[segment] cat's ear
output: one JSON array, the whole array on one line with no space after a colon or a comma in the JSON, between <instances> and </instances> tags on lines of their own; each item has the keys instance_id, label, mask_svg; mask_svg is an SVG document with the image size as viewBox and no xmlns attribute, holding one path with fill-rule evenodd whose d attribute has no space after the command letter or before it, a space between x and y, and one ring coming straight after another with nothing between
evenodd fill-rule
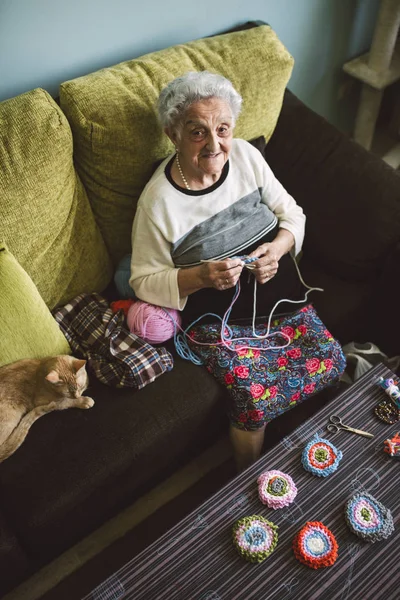
<instances>
[{"instance_id":1,"label":"cat's ear","mask_svg":"<svg viewBox=\"0 0 400 600\"><path fill-rule=\"evenodd\" d=\"M86 360L83 360L75 359L73 364L76 374L82 368L86 365Z\"/></svg>"},{"instance_id":2,"label":"cat's ear","mask_svg":"<svg viewBox=\"0 0 400 600\"><path fill-rule=\"evenodd\" d=\"M52 370L46 375L45 379L50 382L54 384L59 383L60 381L59 375L56 370Z\"/></svg>"}]
</instances>

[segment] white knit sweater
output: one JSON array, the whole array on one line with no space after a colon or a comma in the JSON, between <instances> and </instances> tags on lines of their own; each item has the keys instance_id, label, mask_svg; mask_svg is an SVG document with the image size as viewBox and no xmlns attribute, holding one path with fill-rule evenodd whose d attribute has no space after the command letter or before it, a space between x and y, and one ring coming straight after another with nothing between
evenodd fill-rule
<instances>
[{"instance_id":1,"label":"white knit sweater","mask_svg":"<svg viewBox=\"0 0 400 600\"><path fill-rule=\"evenodd\" d=\"M174 183L169 173L174 156L169 156L158 168L146 186L139 200L132 230L132 255L130 284L137 297L149 303L183 310L188 297L180 297L177 278L179 269L200 264L201 260L221 259L240 254L242 250L260 239L279 223L279 227L289 230L295 237L295 255L300 251L304 237L305 217L302 210L275 177L272 171L259 151L246 141L234 138L228 162L218 182L205 190L191 191L181 188Z\"/></svg>"}]
</instances>

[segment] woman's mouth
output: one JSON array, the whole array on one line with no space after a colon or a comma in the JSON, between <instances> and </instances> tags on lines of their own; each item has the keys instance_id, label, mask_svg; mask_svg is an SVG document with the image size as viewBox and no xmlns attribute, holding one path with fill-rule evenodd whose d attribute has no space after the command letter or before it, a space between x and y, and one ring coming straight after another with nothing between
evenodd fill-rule
<instances>
[{"instance_id":1,"label":"woman's mouth","mask_svg":"<svg viewBox=\"0 0 400 600\"><path fill-rule=\"evenodd\" d=\"M213 154L210 153L208 154L203 155L203 158L212 159L216 158L221 153L217 153Z\"/></svg>"}]
</instances>

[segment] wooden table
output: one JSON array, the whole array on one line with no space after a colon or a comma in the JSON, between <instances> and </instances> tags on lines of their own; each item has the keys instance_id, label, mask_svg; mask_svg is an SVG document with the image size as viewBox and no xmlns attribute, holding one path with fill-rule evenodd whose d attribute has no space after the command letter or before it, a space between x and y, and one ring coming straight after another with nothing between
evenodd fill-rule
<instances>
[{"instance_id":1,"label":"wooden table","mask_svg":"<svg viewBox=\"0 0 400 600\"><path fill-rule=\"evenodd\" d=\"M380 375L388 377L392 374L382 365L378 365L263 456L258 462L238 476L167 533L86 596L84 600L116 600L120 598L135 600L314 600L320 598L326 600L362 600L395 599L400 597L399 537L398 530L400 510L400 462L383 453L383 441L400 429L400 424L387 425L377 419L372 412L373 407L387 396L375 383ZM357 490L369 492L391 510L395 522L396 532L387 540L368 544L352 534L345 523L343 508L350 495ZM237 554L231 539L232 526L238 518L259 513L279 526L279 541L276 549L264 562L257 564L248 563ZM334 534L339 545L339 557L332 567L315 570L308 568L295 559L292 548L293 538L305 521L321 520ZM300 460L302 449L315 432L328 439L343 452L343 459L337 471L326 478L317 478L303 469ZM294 504L282 509L271 510L259 501L256 480L262 472L271 469L279 469L291 475L299 489ZM372 440L344 431L333 435L325 430L328 419L333 413L339 415L346 424L374 433Z\"/></svg>"}]
</instances>

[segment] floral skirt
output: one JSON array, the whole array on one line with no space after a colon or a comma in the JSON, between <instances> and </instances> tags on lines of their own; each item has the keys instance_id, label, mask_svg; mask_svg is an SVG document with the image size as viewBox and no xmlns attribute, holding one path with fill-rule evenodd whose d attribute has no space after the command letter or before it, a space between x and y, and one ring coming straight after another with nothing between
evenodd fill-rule
<instances>
[{"instance_id":1,"label":"floral skirt","mask_svg":"<svg viewBox=\"0 0 400 600\"><path fill-rule=\"evenodd\" d=\"M262 340L235 340L235 338L252 337L252 327L235 325L230 326L233 336L227 347L220 343L220 324L204 325L192 328L189 333L191 349L203 360L206 367L227 390L230 398L229 407L229 416L233 425L244 430L256 430L339 379L345 369L346 361L340 345L326 328L310 304L291 315L273 321L271 331L275 336ZM265 333L265 324L257 326L256 330L259 335ZM209 345L200 346L195 342L201 342Z\"/></svg>"}]
</instances>

